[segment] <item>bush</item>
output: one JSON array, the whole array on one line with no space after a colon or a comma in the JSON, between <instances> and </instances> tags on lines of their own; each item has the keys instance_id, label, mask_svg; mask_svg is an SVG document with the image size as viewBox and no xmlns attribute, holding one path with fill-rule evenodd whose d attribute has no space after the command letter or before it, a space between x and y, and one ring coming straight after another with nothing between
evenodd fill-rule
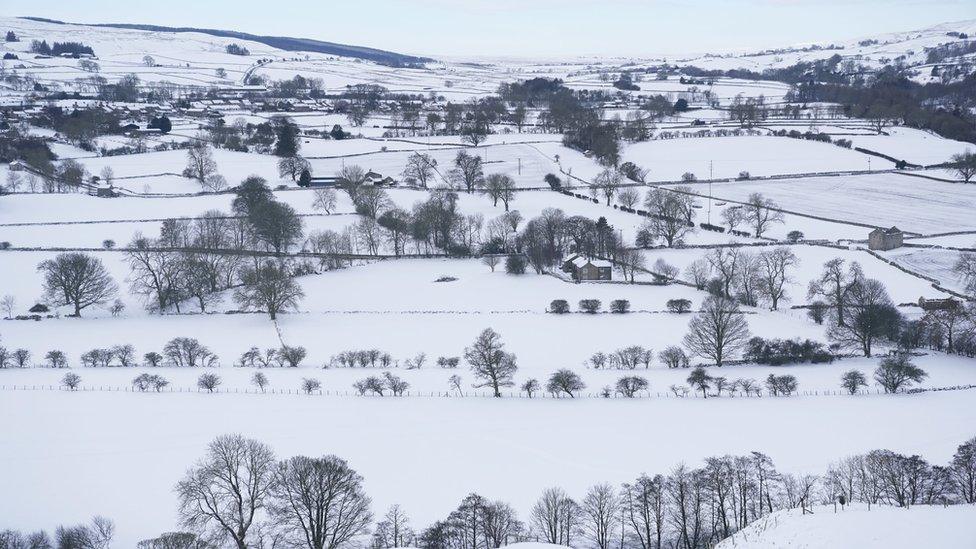
<instances>
[{"instance_id":1,"label":"bush","mask_svg":"<svg viewBox=\"0 0 976 549\"><path fill-rule=\"evenodd\" d=\"M310 394L321 389L321 383L319 380L312 378L302 378L301 388L305 394Z\"/></svg>"},{"instance_id":2,"label":"bush","mask_svg":"<svg viewBox=\"0 0 976 549\"><path fill-rule=\"evenodd\" d=\"M681 177L682 182L692 182L697 181L697 177L693 173L689 172L685 172Z\"/></svg>"},{"instance_id":3,"label":"bush","mask_svg":"<svg viewBox=\"0 0 976 549\"><path fill-rule=\"evenodd\" d=\"M683 298L677 299L671 299L666 302L666 306L670 312L680 314L689 312L691 308L691 301Z\"/></svg>"},{"instance_id":4,"label":"bush","mask_svg":"<svg viewBox=\"0 0 976 549\"><path fill-rule=\"evenodd\" d=\"M570 370L566 369L560 369L553 373L548 380L546 388L554 397L564 393L575 399L575 393L583 390L586 386L578 375Z\"/></svg>"},{"instance_id":5,"label":"bush","mask_svg":"<svg viewBox=\"0 0 976 549\"><path fill-rule=\"evenodd\" d=\"M886 393L896 393L903 389L920 382L929 375L926 372L911 362L906 354L899 354L893 357L888 357L882 360L874 373L874 380L883 388Z\"/></svg>"},{"instance_id":6,"label":"bush","mask_svg":"<svg viewBox=\"0 0 976 549\"><path fill-rule=\"evenodd\" d=\"M524 256L516 254L517 255L510 255L506 258L505 269L507 274L521 275L525 273L527 262L526 258Z\"/></svg>"},{"instance_id":7,"label":"bush","mask_svg":"<svg viewBox=\"0 0 976 549\"><path fill-rule=\"evenodd\" d=\"M62 385L69 389L73 391L77 389L81 382L81 378L78 374L72 373L67 373L62 379Z\"/></svg>"},{"instance_id":8,"label":"bush","mask_svg":"<svg viewBox=\"0 0 976 549\"><path fill-rule=\"evenodd\" d=\"M737 180L749 180L751 177L750 173L747 171L740 171L737 177Z\"/></svg>"},{"instance_id":9,"label":"bush","mask_svg":"<svg viewBox=\"0 0 976 549\"><path fill-rule=\"evenodd\" d=\"M796 339L787 340L777 339L765 339L761 337L754 337L749 340L744 356L744 360L758 364L779 365L801 363L831 363L834 359L833 355L825 348L823 344L809 339L804 340Z\"/></svg>"},{"instance_id":10,"label":"bush","mask_svg":"<svg viewBox=\"0 0 976 549\"><path fill-rule=\"evenodd\" d=\"M590 314L594 314L600 311L602 304L600 300L594 299L584 299L579 301L578 306L580 310L586 313Z\"/></svg>"},{"instance_id":11,"label":"bush","mask_svg":"<svg viewBox=\"0 0 976 549\"><path fill-rule=\"evenodd\" d=\"M659 353L659 360L669 368L687 368L689 365L689 358L683 349L677 346L669 346Z\"/></svg>"},{"instance_id":12,"label":"bush","mask_svg":"<svg viewBox=\"0 0 976 549\"><path fill-rule=\"evenodd\" d=\"M646 390L648 386L648 382L645 378L638 376L626 376L619 379L616 383L616 391L627 398L633 398L639 391Z\"/></svg>"},{"instance_id":13,"label":"bush","mask_svg":"<svg viewBox=\"0 0 976 549\"><path fill-rule=\"evenodd\" d=\"M771 374L767 377L766 384L767 390L774 396L789 396L797 390L798 383L794 375L782 375L778 376Z\"/></svg>"},{"instance_id":14,"label":"bush","mask_svg":"<svg viewBox=\"0 0 976 549\"><path fill-rule=\"evenodd\" d=\"M623 299L612 300L610 306L611 313L622 314L630 312L630 301Z\"/></svg>"},{"instance_id":15,"label":"bush","mask_svg":"<svg viewBox=\"0 0 976 549\"><path fill-rule=\"evenodd\" d=\"M807 312L807 316L817 324L820 325L824 322L828 308L827 304L821 301L814 301L809 306Z\"/></svg>"},{"instance_id":16,"label":"bush","mask_svg":"<svg viewBox=\"0 0 976 549\"><path fill-rule=\"evenodd\" d=\"M211 373L204 373L198 379L197 384L199 388L204 389L211 393L222 383L221 378L215 374Z\"/></svg>"},{"instance_id":17,"label":"bush","mask_svg":"<svg viewBox=\"0 0 976 549\"><path fill-rule=\"evenodd\" d=\"M549 312L556 314L565 314L571 310L567 301L562 299L557 299L550 302Z\"/></svg>"},{"instance_id":18,"label":"bush","mask_svg":"<svg viewBox=\"0 0 976 549\"><path fill-rule=\"evenodd\" d=\"M559 177L551 173L549 173L544 177L544 181L549 185L551 189L556 190L561 189L561 181Z\"/></svg>"},{"instance_id":19,"label":"bush","mask_svg":"<svg viewBox=\"0 0 976 549\"><path fill-rule=\"evenodd\" d=\"M802 231L794 230L787 233L787 240L792 243L795 243L803 239L805 235Z\"/></svg>"}]
</instances>

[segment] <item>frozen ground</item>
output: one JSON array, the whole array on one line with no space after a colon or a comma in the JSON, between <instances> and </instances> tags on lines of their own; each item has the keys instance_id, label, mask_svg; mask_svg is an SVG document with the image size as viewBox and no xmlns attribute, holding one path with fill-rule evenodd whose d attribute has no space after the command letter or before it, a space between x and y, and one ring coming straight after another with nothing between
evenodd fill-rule
<instances>
[{"instance_id":1,"label":"frozen ground","mask_svg":"<svg viewBox=\"0 0 976 549\"><path fill-rule=\"evenodd\" d=\"M976 414L972 392L854 398L609 400L379 399L260 395L147 394L38 391L6 391L0 399L0 414L9 418L30 410L30 421L9 421L0 442L0 468L17 474L3 476L4 492L18 496L0 499L0 515L23 530L87 521L96 512L113 518L118 526L117 541L126 546L175 526L176 501L171 489L214 436L234 431L268 442L280 456L338 454L363 475L377 510L399 502L419 527L444 516L470 491L511 502L523 518L543 489L560 485L577 497L595 482L623 483L642 473L664 473L680 462L700 466L702 456L763 450L783 471L819 473L837 457L878 448L923 455L932 462L946 463L961 440L971 437ZM790 429L770 429L771 418Z\"/></svg>"},{"instance_id":2,"label":"frozen ground","mask_svg":"<svg viewBox=\"0 0 976 549\"><path fill-rule=\"evenodd\" d=\"M701 179L708 179L711 172L713 178L735 178L744 170L755 176L763 176L858 170L868 170L867 156L857 152L828 144L782 137L748 136L731 137L691 138L647 141L626 146L622 152L623 159L650 170L648 181L679 181L684 173L691 172ZM893 167L880 158L874 158L872 167L879 169Z\"/></svg>"},{"instance_id":3,"label":"frozen ground","mask_svg":"<svg viewBox=\"0 0 976 549\"><path fill-rule=\"evenodd\" d=\"M887 506L874 506L869 510L863 504L851 504L846 510L834 512L833 506L818 506L813 508L813 514L803 514L798 510L781 511L759 520L740 532L718 544L717 549L749 548L754 549L779 549L785 547L800 549L881 548L890 549L911 549L919 547L976 547L976 530L971 523L976 510L972 504L948 507L919 505L907 509Z\"/></svg>"},{"instance_id":4,"label":"frozen ground","mask_svg":"<svg viewBox=\"0 0 976 549\"><path fill-rule=\"evenodd\" d=\"M892 174L873 174L866 175L742 182L719 183L712 186L715 197L743 201L752 193L758 192L774 200L784 209L834 219L888 227L893 225L905 231L927 234L976 229L976 216L971 215L976 205L976 186L941 182Z\"/></svg>"}]
</instances>

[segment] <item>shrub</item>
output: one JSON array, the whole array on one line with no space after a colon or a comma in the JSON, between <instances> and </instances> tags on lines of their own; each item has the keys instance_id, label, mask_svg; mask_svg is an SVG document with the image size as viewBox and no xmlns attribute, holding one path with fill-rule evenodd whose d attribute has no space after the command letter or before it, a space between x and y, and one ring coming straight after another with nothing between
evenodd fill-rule
<instances>
[{"instance_id":1,"label":"shrub","mask_svg":"<svg viewBox=\"0 0 976 549\"><path fill-rule=\"evenodd\" d=\"M568 313L570 309L569 305L567 301L563 299L557 299L550 302L549 313L560 314L564 314Z\"/></svg>"},{"instance_id":2,"label":"shrub","mask_svg":"<svg viewBox=\"0 0 976 549\"><path fill-rule=\"evenodd\" d=\"M526 258L518 254L510 255L506 258L505 268L507 274L521 275L525 273L527 262Z\"/></svg>"},{"instance_id":3,"label":"shrub","mask_svg":"<svg viewBox=\"0 0 976 549\"><path fill-rule=\"evenodd\" d=\"M617 299L612 301L611 300L610 309L612 313L621 314L628 313L630 310L630 301L623 299Z\"/></svg>"},{"instance_id":4,"label":"shrub","mask_svg":"<svg viewBox=\"0 0 976 549\"><path fill-rule=\"evenodd\" d=\"M459 365L460 357L450 357L440 356L436 361L437 365L442 368L451 369L455 369Z\"/></svg>"},{"instance_id":5,"label":"shrub","mask_svg":"<svg viewBox=\"0 0 976 549\"><path fill-rule=\"evenodd\" d=\"M619 379L616 383L616 391L627 398L633 398L639 391L646 390L648 386L648 382L645 378L638 376L626 376Z\"/></svg>"},{"instance_id":6,"label":"shrub","mask_svg":"<svg viewBox=\"0 0 976 549\"><path fill-rule=\"evenodd\" d=\"M195 338L178 337L167 342L163 349L163 354L167 360L171 365L181 367L214 366L217 364L217 357L208 348L204 346Z\"/></svg>"},{"instance_id":7,"label":"shrub","mask_svg":"<svg viewBox=\"0 0 976 549\"><path fill-rule=\"evenodd\" d=\"M821 343L808 339L804 340L796 339L789 340L775 339L766 339L757 336L750 339L744 354L744 360L758 364L779 365L810 362L811 363L831 363L835 357Z\"/></svg>"},{"instance_id":8,"label":"shrub","mask_svg":"<svg viewBox=\"0 0 976 549\"><path fill-rule=\"evenodd\" d=\"M798 383L794 375L782 375L778 376L771 374L767 377L766 384L767 390L774 396L789 396L796 391Z\"/></svg>"},{"instance_id":9,"label":"shrub","mask_svg":"<svg viewBox=\"0 0 976 549\"><path fill-rule=\"evenodd\" d=\"M928 376L926 372L911 362L906 354L899 354L893 357L888 357L882 360L874 373L874 380L888 393L897 393L902 389L910 386L914 383L918 383Z\"/></svg>"},{"instance_id":10,"label":"shrub","mask_svg":"<svg viewBox=\"0 0 976 549\"><path fill-rule=\"evenodd\" d=\"M567 369L560 369L553 373L548 380L546 390L555 396L565 393L572 398L575 398L575 394L585 388L585 384L577 374Z\"/></svg>"},{"instance_id":11,"label":"shrub","mask_svg":"<svg viewBox=\"0 0 976 549\"><path fill-rule=\"evenodd\" d=\"M314 378L302 378L301 388L305 394L310 394L321 389L321 382Z\"/></svg>"},{"instance_id":12,"label":"shrub","mask_svg":"<svg viewBox=\"0 0 976 549\"><path fill-rule=\"evenodd\" d=\"M61 384L67 388L73 391L77 389L81 382L81 376L75 373L67 373L62 379Z\"/></svg>"},{"instance_id":13,"label":"shrub","mask_svg":"<svg viewBox=\"0 0 976 549\"><path fill-rule=\"evenodd\" d=\"M666 306L670 312L680 314L689 312L691 308L691 301L687 299L681 298L676 299L671 299L666 302Z\"/></svg>"},{"instance_id":14,"label":"shrub","mask_svg":"<svg viewBox=\"0 0 976 549\"><path fill-rule=\"evenodd\" d=\"M867 380L865 375L861 372L857 370L849 370L842 375L841 380L841 386L848 391L851 395L856 394L861 387L867 386Z\"/></svg>"},{"instance_id":15,"label":"shrub","mask_svg":"<svg viewBox=\"0 0 976 549\"><path fill-rule=\"evenodd\" d=\"M211 373L205 373L200 376L197 381L198 388L205 389L211 393L222 383L221 378L215 374Z\"/></svg>"},{"instance_id":16,"label":"shrub","mask_svg":"<svg viewBox=\"0 0 976 549\"><path fill-rule=\"evenodd\" d=\"M689 358L683 349L677 346L669 346L659 353L658 358L669 368L687 368L689 365Z\"/></svg>"},{"instance_id":17,"label":"shrub","mask_svg":"<svg viewBox=\"0 0 976 549\"><path fill-rule=\"evenodd\" d=\"M807 312L807 316L817 324L820 325L824 323L828 306L823 301L814 301L809 306Z\"/></svg>"},{"instance_id":18,"label":"shrub","mask_svg":"<svg viewBox=\"0 0 976 549\"><path fill-rule=\"evenodd\" d=\"M306 356L307 352L305 348L300 346L293 347L287 346L283 346L278 352L276 356L290 367L298 367L302 361Z\"/></svg>"},{"instance_id":19,"label":"shrub","mask_svg":"<svg viewBox=\"0 0 976 549\"><path fill-rule=\"evenodd\" d=\"M561 188L561 181L559 177L551 173L547 173L543 180L549 185L551 189L557 190Z\"/></svg>"},{"instance_id":20,"label":"shrub","mask_svg":"<svg viewBox=\"0 0 976 549\"><path fill-rule=\"evenodd\" d=\"M600 311L602 304L600 300L594 299L584 299L579 301L578 305L580 310L586 313L590 314L594 314Z\"/></svg>"},{"instance_id":21,"label":"shrub","mask_svg":"<svg viewBox=\"0 0 976 549\"><path fill-rule=\"evenodd\" d=\"M110 239L107 239L102 241L102 247L107 250L111 250L111 249L115 248L116 244L114 240Z\"/></svg>"}]
</instances>

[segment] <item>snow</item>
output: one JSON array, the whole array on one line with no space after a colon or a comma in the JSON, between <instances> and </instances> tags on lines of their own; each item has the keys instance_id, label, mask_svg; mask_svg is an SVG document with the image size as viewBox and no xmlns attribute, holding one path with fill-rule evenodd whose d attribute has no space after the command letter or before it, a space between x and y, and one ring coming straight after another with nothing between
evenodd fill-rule
<instances>
[{"instance_id":1,"label":"snow","mask_svg":"<svg viewBox=\"0 0 976 549\"><path fill-rule=\"evenodd\" d=\"M57 524L85 522L96 512L116 520L118 545L131 547L139 540L176 527L176 502L172 489L187 467L204 453L206 444L219 434L237 432L269 443L279 456L337 454L363 475L376 511L398 502L418 526L444 517L470 491L512 503L523 518L544 488L559 485L578 498L595 482L621 483L646 473L665 473L678 463L699 464L702 456L763 450L783 471L819 473L840 456L881 448L924 455L932 462L946 463L960 441L970 437L976 414L972 392L855 398L599 400L376 398L276 395L140 394L117 392L4 391L0 404L0 414L10 418L29 409L31 421L8 422L0 442L0 468L18 473L4 476L4 492L18 496L0 499L0 510L6 523L23 529L54 528ZM769 429L771 417L792 429ZM695 437L688 436L688 425L695 425Z\"/></svg>"},{"instance_id":2,"label":"snow","mask_svg":"<svg viewBox=\"0 0 976 549\"><path fill-rule=\"evenodd\" d=\"M835 513L832 506L816 506L813 514L804 515L798 510L779 511L757 521L738 533L718 544L717 549L745 547L752 549L777 549L785 547L809 549L883 547L887 549L910 549L918 547L976 547L976 530L971 526L976 509L972 504L946 507L920 505L909 508L873 506L869 511L865 505L858 503Z\"/></svg>"},{"instance_id":3,"label":"snow","mask_svg":"<svg viewBox=\"0 0 976 549\"><path fill-rule=\"evenodd\" d=\"M839 171L864 170L868 168L866 155L826 143L780 137L756 136L732 136L728 137L692 138L654 140L628 145L622 151L623 160L633 162L639 166L650 170L648 181L679 181L684 173L691 172L701 179L718 178L735 178L744 170L755 176L764 176ZM874 168L890 167L883 159L874 158Z\"/></svg>"},{"instance_id":4,"label":"snow","mask_svg":"<svg viewBox=\"0 0 976 549\"><path fill-rule=\"evenodd\" d=\"M976 218L971 214L976 206L976 186L941 182L889 173L879 174L719 183L712 186L715 197L740 201L745 201L751 193L758 192L775 201L783 209L827 218L887 227L897 226L904 231L925 234L972 230L976 229ZM866 239L869 229L864 229L862 239Z\"/></svg>"}]
</instances>

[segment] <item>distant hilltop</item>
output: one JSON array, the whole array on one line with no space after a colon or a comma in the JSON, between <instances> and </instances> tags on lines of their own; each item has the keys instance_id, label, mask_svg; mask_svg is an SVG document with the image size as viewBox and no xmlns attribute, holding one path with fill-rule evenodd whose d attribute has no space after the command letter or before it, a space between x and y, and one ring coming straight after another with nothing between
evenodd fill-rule
<instances>
[{"instance_id":1,"label":"distant hilltop","mask_svg":"<svg viewBox=\"0 0 976 549\"><path fill-rule=\"evenodd\" d=\"M373 48L333 43L305 38L262 36L235 31L189 27L170 27L155 25L115 23L90 24L86 23L72 23L40 17L22 17L22 19L54 24L69 24L83 26L117 28L158 32L192 32L208 34L213 36L253 41L286 51L302 51L364 59L391 66L409 66L434 61L430 58L406 55Z\"/></svg>"}]
</instances>

